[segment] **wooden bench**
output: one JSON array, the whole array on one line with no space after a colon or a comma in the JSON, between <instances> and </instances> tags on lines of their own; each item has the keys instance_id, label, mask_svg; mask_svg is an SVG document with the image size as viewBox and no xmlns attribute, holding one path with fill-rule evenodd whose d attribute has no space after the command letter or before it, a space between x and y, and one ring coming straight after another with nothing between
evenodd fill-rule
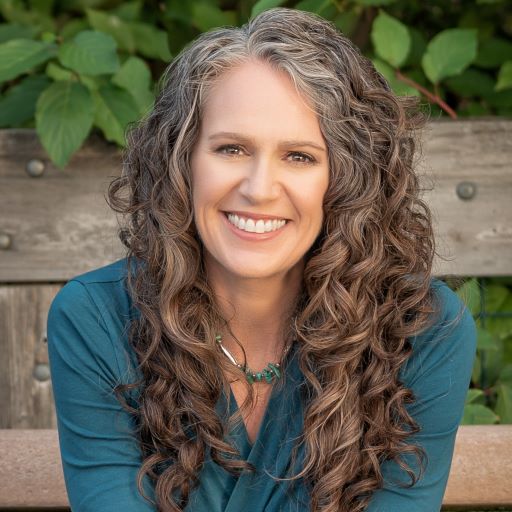
<instances>
[{"instance_id":1,"label":"wooden bench","mask_svg":"<svg viewBox=\"0 0 512 512\"><path fill-rule=\"evenodd\" d=\"M469 505L474 508L494 508L512 505L511 483L512 479L512 425L498 425L494 426L461 426L458 432L449 480L443 503L444 508L463 507ZM0 452L2 456L0 467L0 509L27 507L39 510L69 507L60 460L57 430L37 429L26 430L8 429L0 431Z\"/></svg>"},{"instance_id":2,"label":"wooden bench","mask_svg":"<svg viewBox=\"0 0 512 512\"><path fill-rule=\"evenodd\" d=\"M116 220L105 204L103 196L110 177L120 172L120 156L116 149L98 140L92 140L75 155L65 170L55 169L48 160L32 130L2 130L0 134L0 190L4 191L0 205L0 369L0 510L48 510L67 509L68 505L61 466L45 339L45 323L49 304L62 284L72 276L111 262L124 254L115 236ZM511 120L491 118L457 122L445 120L431 124L423 139L425 162L419 172L427 174L424 197L433 210L437 248L446 259L435 260L434 274L441 276L487 276L512 275L512 169ZM444 504L445 509L466 508L512 507L512 425L460 426Z\"/></svg>"}]
</instances>

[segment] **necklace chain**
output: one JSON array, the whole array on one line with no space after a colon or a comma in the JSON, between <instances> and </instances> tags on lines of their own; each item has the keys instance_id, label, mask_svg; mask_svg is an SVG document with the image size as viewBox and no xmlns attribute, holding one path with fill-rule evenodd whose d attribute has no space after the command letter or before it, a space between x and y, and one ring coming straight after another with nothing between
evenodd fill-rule
<instances>
[{"instance_id":1,"label":"necklace chain","mask_svg":"<svg viewBox=\"0 0 512 512\"><path fill-rule=\"evenodd\" d=\"M256 372L247 366L241 364L222 343L222 336L217 333L216 338L217 344L232 364L236 366L244 372L249 383L252 384L255 382L264 382L271 384L276 380L280 378L282 374L281 364L278 362L275 363L269 362L265 368L258 372ZM288 344L283 351L282 360L283 361L292 344Z\"/></svg>"}]
</instances>

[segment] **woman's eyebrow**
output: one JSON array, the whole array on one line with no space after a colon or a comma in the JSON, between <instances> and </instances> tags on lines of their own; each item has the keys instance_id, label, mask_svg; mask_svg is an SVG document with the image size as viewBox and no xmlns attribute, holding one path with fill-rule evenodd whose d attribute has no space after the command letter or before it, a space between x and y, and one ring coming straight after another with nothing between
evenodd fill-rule
<instances>
[{"instance_id":1,"label":"woman's eyebrow","mask_svg":"<svg viewBox=\"0 0 512 512\"><path fill-rule=\"evenodd\" d=\"M279 142L279 146L294 147L298 147L309 146L323 152L327 152L325 148L312 141L302 140L287 140ZM210 135L208 138L209 141L224 137L236 139L243 142L247 143L252 142L250 137L234 132L229 132L223 131Z\"/></svg>"}]
</instances>

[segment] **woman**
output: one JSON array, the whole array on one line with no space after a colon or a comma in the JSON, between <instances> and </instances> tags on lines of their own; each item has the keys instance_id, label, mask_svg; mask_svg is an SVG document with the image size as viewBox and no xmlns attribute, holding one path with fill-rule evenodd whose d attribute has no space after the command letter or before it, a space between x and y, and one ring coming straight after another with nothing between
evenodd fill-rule
<instances>
[{"instance_id":1,"label":"woman","mask_svg":"<svg viewBox=\"0 0 512 512\"><path fill-rule=\"evenodd\" d=\"M267 10L241 28L223 28L201 35L168 66L153 112L130 133L123 175L110 185L109 202L113 209L128 216L121 237L128 249L127 258L70 280L58 294L49 312L48 337L62 457L70 503L74 511L241 511L351 511L432 512L440 508L475 352L475 328L471 316L454 293L431 274L434 246L430 214L422 200L413 167L414 134L425 122L412 99L397 98L366 58L326 20L303 12L282 8Z\"/></svg>"}]
</instances>

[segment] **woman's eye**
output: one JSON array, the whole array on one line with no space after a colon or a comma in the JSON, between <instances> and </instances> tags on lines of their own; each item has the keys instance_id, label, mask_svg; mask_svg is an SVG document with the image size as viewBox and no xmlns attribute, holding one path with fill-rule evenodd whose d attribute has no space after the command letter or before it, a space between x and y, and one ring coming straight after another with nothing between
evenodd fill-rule
<instances>
[{"instance_id":1,"label":"woman's eye","mask_svg":"<svg viewBox=\"0 0 512 512\"><path fill-rule=\"evenodd\" d=\"M240 146L234 145L225 145L218 148L217 148L216 152L227 155L231 155L236 156L240 155L239 151L243 150Z\"/></svg>"},{"instance_id":2,"label":"woman's eye","mask_svg":"<svg viewBox=\"0 0 512 512\"><path fill-rule=\"evenodd\" d=\"M315 159L311 156L307 154L299 152L292 152L288 155L292 157L292 161L296 163L305 164L315 163Z\"/></svg>"}]
</instances>

